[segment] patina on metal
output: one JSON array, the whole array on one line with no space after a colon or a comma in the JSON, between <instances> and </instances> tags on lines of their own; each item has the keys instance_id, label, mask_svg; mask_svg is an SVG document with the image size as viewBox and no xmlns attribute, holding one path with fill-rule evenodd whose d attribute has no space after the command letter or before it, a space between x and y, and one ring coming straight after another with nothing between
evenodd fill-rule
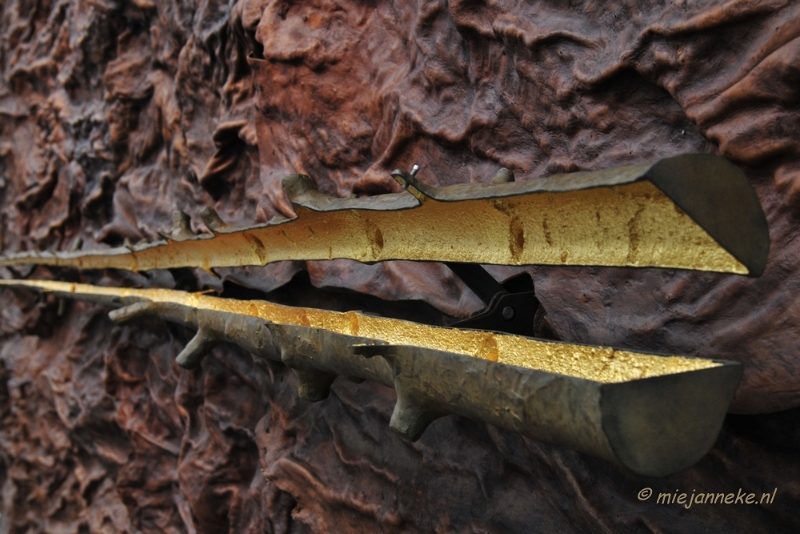
<instances>
[{"instance_id":1,"label":"patina on metal","mask_svg":"<svg viewBox=\"0 0 800 534\"><path fill-rule=\"evenodd\" d=\"M536 181L514 182L506 174L488 184L463 184L440 188L427 186L412 174L397 170L393 175L406 191L367 198L332 198L320 193L309 176L293 175L283 181L298 217L291 219L279 217L264 225L235 229L224 223L211 209L205 209L201 217L212 234L193 236L186 215L176 214L173 231L162 242L91 251L19 253L0 258L0 265L40 264L88 268L116 268L134 270L186 267L206 268L260 265L282 260L325 260L343 257L369 263L395 259L508 265L541 264L680 268L757 275L763 271L769 248L767 223L757 197L741 171L722 158L706 154L686 154L649 163L599 171L557 175Z\"/></svg>"},{"instance_id":2,"label":"patina on metal","mask_svg":"<svg viewBox=\"0 0 800 534\"><path fill-rule=\"evenodd\" d=\"M492 332L431 326L356 313L288 307L262 301L239 301L171 290L110 288L58 282L2 280L0 284L25 287L119 307L109 315L120 322L149 315L197 329L197 334L176 359L180 366L194 368L215 343L232 342L258 357L287 365L296 372L301 397L313 401L323 400L336 376L373 380L396 389L398 399L389 425L407 439L417 440L434 419L453 413L509 428L532 438L566 446L616 463L642 475L663 476L684 469L699 460L713 444L742 373L739 363L639 353L608 348L546 341Z\"/></svg>"}]
</instances>

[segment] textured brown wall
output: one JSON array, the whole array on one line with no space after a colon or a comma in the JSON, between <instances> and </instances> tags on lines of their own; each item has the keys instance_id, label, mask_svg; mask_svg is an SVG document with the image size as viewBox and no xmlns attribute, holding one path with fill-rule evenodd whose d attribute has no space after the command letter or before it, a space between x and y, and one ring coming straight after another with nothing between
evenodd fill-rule
<instances>
[{"instance_id":1,"label":"textured brown wall","mask_svg":"<svg viewBox=\"0 0 800 534\"><path fill-rule=\"evenodd\" d=\"M90 247L156 238L176 207L194 215L211 204L234 226L289 212L279 181L288 172L307 172L330 195L373 194L395 190L387 172L420 163L422 180L436 184L487 181L500 166L510 167L521 181L563 171L604 168L697 150L718 153L740 165L756 187L769 220L773 251L765 274L759 279L654 269L528 268L556 333L565 340L738 360L745 364L745 377L732 407L731 415L714 449L696 467L662 480L636 478L605 462L521 438L513 433L454 416L435 422L418 443L405 443L387 428L395 393L378 385L337 380L328 400L312 405L299 400L291 372L274 373L231 347L221 347L195 372L182 371L171 361L188 338L185 330L154 322L116 328L101 307L75 302L58 314L58 302L18 291L3 290L0 311L0 532L597 532L797 531L800 500L800 308L797 302L800 192L800 3L787 1L377 2L306 0L297 2L7 1L2 4L0 63L0 200L3 250L68 249L81 237ZM336 261L282 264L224 274L227 280L271 292L305 269L313 286L350 289L386 299L426 301L397 307L354 293L316 293L301 277L273 294L287 303L373 309L429 321L479 310L480 301L441 266L396 261L372 266ZM689 509L636 500L645 486L661 491L765 492L778 488L774 505L697 505ZM214 284L200 273L158 273L148 278L109 272L83 274L88 282L175 286ZM77 272L38 270L33 275L78 280ZM518 271L494 267L499 279Z\"/></svg>"}]
</instances>

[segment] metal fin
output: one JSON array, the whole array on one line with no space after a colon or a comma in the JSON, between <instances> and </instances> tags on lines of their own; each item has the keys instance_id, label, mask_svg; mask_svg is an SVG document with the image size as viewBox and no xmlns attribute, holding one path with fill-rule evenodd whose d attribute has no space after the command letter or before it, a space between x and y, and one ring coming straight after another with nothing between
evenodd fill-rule
<instances>
[{"instance_id":1,"label":"metal fin","mask_svg":"<svg viewBox=\"0 0 800 534\"><path fill-rule=\"evenodd\" d=\"M209 206L203 209L200 213L201 218L206 226L215 234L222 233L226 233L231 231L232 227L223 221L214 208Z\"/></svg>"},{"instance_id":2,"label":"metal fin","mask_svg":"<svg viewBox=\"0 0 800 534\"><path fill-rule=\"evenodd\" d=\"M202 360L219 342L202 326L192 339L176 358L176 363L180 366L186 369L193 369L199 365Z\"/></svg>"},{"instance_id":3,"label":"metal fin","mask_svg":"<svg viewBox=\"0 0 800 534\"><path fill-rule=\"evenodd\" d=\"M309 369L294 369L298 382L298 389L300 398L307 401L316 402L326 399L329 394L329 390L331 385L335 379L337 375Z\"/></svg>"},{"instance_id":4,"label":"metal fin","mask_svg":"<svg viewBox=\"0 0 800 534\"><path fill-rule=\"evenodd\" d=\"M420 438L430 423L442 415L427 406L423 395L414 395L413 382L408 384L408 380L398 376L395 380L395 389L397 393L397 401L390 420L390 428L407 440L416 441Z\"/></svg>"},{"instance_id":5,"label":"metal fin","mask_svg":"<svg viewBox=\"0 0 800 534\"><path fill-rule=\"evenodd\" d=\"M190 216L184 212L179 210L175 210L172 215L172 220L173 226L171 234L168 237L175 241L183 241L195 237L194 233L191 229Z\"/></svg>"},{"instance_id":6,"label":"metal fin","mask_svg":"<svg viewBox=\"0 0 800 534\"><path fill-rule=\"evenodd\" d=\"M512 171L502 166L497 172L490 182L492 184L510 183L515 181L515 177Z\"/></svg>"},{"instance_id":7,"label":"metal fin","mask_svg":"<svg viewBox=\"0 0 800 534\"><path fill-rule=\"evenodd\" d=\"M115 323L122 323L137 319L146 316L152 316L157 314L158 306L152 302L138 302L119 309L110 311L108 315Z\"/></svg>"}]
</instances>

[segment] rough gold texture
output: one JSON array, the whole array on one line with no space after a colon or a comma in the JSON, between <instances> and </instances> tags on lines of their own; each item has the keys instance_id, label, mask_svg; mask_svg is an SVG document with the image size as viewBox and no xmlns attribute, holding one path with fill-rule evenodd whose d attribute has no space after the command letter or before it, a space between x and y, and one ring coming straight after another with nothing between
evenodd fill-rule
<instances>
[{"instance_id":1,"label":"rough gold texture","mask_svg":"<svg viewBox=\"0 0 800 534\"><path fill-rule=\"evenodd\" d=\"M351 311L342 313L309 308L295 308L262 301L243 301L163 289L139 289L104 287L48 281L0 281L1 285L18 285L71 294L145 298L154 302L170 302L198 308L254 316L276 323L298 325L324 329L346 335L369 337L393 344L417 346L487 359L498 362L606 383L620 382L662 375L716 367L719 363L709 360L680 357L667 357L617 350L611 348L542 341L524 337L476 330L435 327L393 319L370 316Z\"/></svg>"}]
</instances>

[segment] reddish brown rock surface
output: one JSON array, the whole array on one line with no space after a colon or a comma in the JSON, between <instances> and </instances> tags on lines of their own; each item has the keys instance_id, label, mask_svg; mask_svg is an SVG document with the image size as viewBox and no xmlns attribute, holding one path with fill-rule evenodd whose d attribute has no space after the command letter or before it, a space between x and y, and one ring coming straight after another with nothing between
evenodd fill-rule
<instances>
[{"instance_id":1,"label":"reddish brown rock surface","mask_svg":"<svg viewBox=\"0 0 800 534\"><path fill-rule=\"evenodd\" d=\"M488 181L502 165L523 181L562 171L596 169L693 151L717 152L741 166L756 187L770 222L772 249L766 273L758 279L678 271L581 268L528 268L556 333L565 340L738 360L745 365L745 377L733 405L731 415L714 449L695 467L662 480L636 478L604 462L458 417L439 419L415 445L403 441L387 428L395 393L379 385L338 380L329 399L313 405L299 400L291 372L272 372L231 347L221 347L195 372L181 371L172 361L190 333L158 322L116 328L101 307L74 302L58 313L59 303L19 291L3 291L0 312L0 532L606 532L797 531L800 481L800 309L796 303L800 220L800 4L791 1L573 2L378 2L136 2L6 1L0 22L0 198L3 250L68 249L80 238L92 247L158 237L176 207L194 215L212 203L231 225L249 224L289 210L279 184L284 173L307 172L331 196L366 195L395 190L388 171L420 163L422 180L435 184ZM224 272L226 278L299 304L370 309L429 321L476 312L481 303L441 266L396 262L370 266L338 260ZM770 492L778 488L770 505L666 505L636 499L645 486L659 492ZM144 276L87 272L90 282L191 286L214 283L198 273L175 272ZM360 291L316 293L301 277L286 285L302 269L315 286ZM77 273L36 270L34 276L76 279ZM374 299L426 301L396 306ZM491 271L502 279L516 271L499 267Z\"/></svg>"}]
</instances>

